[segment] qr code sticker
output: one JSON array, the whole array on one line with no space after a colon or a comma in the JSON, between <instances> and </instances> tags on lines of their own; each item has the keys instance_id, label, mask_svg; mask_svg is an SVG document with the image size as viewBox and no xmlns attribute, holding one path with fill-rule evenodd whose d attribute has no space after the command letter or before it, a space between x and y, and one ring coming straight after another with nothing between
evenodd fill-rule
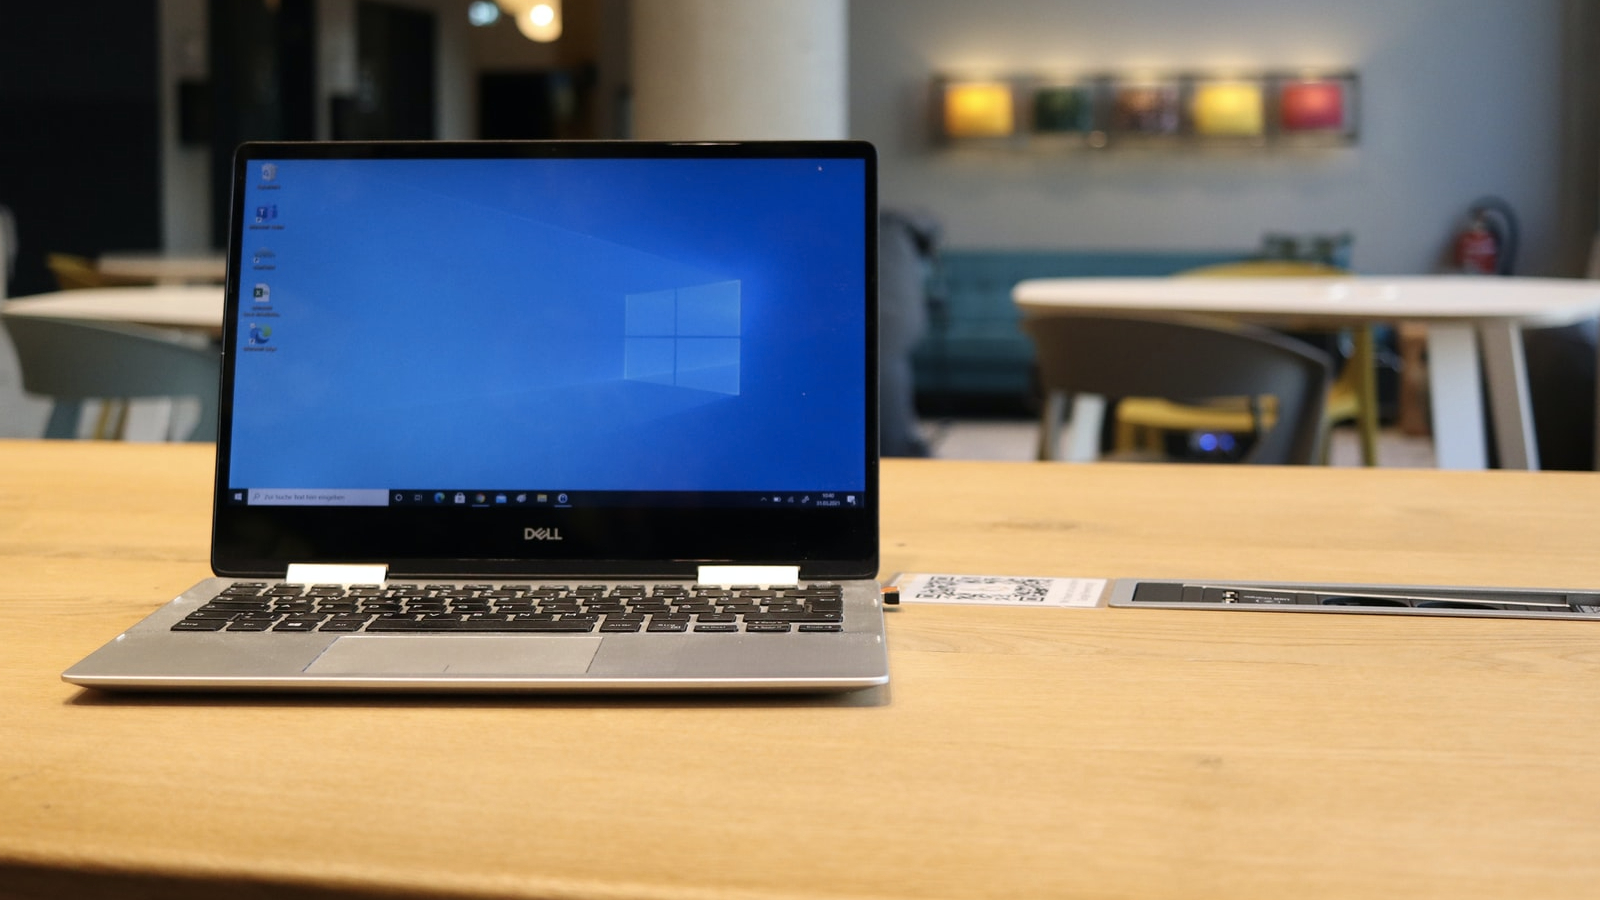
<instances>
[{"instance_id":1,"label":"qr code sticker","mask_svg":"<svg viewBox=\"0 0 1600 900\"><path fill-rule=\"evenodd\" d=\"M928 600L958 602L986 602L1009 601L1023 603L1043 603L1049 595L1051 584L1049 579L994 576L930 576L922 592Z\"/></svg>"},{"instance_id":2,"label":"qr code sticker","mask_svg":"<svg viewBox=\"0 0 1600 900\"><path fill-rule=\"evenodd\" d=\"M1016 576L928 574L905 576L898 580L902 601L957 604L1058 606L1096 606L1107 582L1100 579L1071 579Z\"/></svg>"}]
</instances>

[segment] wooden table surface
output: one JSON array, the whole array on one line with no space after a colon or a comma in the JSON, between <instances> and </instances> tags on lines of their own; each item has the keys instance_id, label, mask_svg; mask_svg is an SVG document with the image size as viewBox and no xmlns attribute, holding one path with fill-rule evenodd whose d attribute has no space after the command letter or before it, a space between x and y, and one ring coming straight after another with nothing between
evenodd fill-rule
<instances>
[{"instance_id":1,"label":"wooden table surface","mask_svg":"<svg viewBox=\"0 0 1600 900\"><path fill-rule=\"evenodd\" d=\"M206 446L0 442L0 890L0 897L600 897L1593 898L1600 887L1600 623L1193 611L908 606L889 612L891 686L837 698L509 698L104 696L61 683L58 672L205 574L212 450ZM886 461L883 482L884 571L1050 575L1382 580L1591 588L1600 583L1600 477L1594 474Z\"/></svg>"}]
</instances>

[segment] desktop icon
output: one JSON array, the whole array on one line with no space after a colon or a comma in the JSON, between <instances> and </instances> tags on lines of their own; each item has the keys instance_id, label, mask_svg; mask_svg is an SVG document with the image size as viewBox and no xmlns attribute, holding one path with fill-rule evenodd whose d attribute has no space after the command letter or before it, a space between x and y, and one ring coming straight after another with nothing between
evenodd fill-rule
<instances>
[{"instance_id":1,"label":"desktop icon","mask_svg":"<svg viewBox=\"0 0 1600 900\"><path fill-rule=\"evenodd\" d=\"M251 323L248 332L248 343L259 346L268 343L272 336L274 330L269 326L265 326L255 323Z\"/></svg>"},{"instance_id":2,"label":"desktop icon","mask_svg":"<svg viewBox=\"0 0 1600 900\"><path fill-rule=\"evenodd\" d=\"M277 175L277 168L275 164L269 163L264 163L261 167L261 179L265 182L270 182L275 180Z\"/></svg>"},{"instance_id":3,"label":"desktop icon","mask_svg":"<svg viewBox=\"0 0 1600 900\"><path fill-rule=\"evenodd\" d=\"M270 302L271 298L271 293L269 285L262 283L258 283L253 286L252 297L255 302L264 304Z\"/></svg>"},{"instance_id":4,"label":"desktop icon","mask_svg":"<svg viewBox=\"0 0 1600 900\"><path fill-rule=\"evenodd\" d=\"M255 209L255 221L257 224L276 219L278 215L278 210L276 204L257 206Z\"/></svg>"}]
</instances>

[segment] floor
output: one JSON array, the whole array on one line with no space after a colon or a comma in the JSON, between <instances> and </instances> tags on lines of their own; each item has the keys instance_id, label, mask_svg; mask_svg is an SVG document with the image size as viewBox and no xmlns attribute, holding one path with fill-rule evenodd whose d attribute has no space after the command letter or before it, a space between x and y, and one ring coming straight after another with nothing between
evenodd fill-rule
<instances>
[{"instance_id":1,"label":"floor","mask_svg":"<svg viewBox=\"0 0 1600 900\"><path fill-rule=\"evenodd\" d=\"M1022 461L1034 459L1038 425L1032 420L995 419L991 420L952 419L924 421L923 432L938 458L978 460L1011 460ZM1435 462L1431 440L1426 437L1409 436L1394 429L1386 429L1380 436L1378 458L1380 466L1402 468L1432 468ZM1330 447L1330 466L1360 466L1358 434L1353 427L1341 427L1334 430Z\"/></svg>"}]
</instances>

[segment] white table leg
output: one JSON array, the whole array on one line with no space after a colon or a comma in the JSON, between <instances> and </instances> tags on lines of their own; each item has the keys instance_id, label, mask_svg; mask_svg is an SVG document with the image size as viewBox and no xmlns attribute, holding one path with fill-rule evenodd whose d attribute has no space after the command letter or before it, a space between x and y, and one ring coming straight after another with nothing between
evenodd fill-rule
<instances>
[{"instance_id":1,"label":"white table leg","mask_svg":"<svg viewBox=\"0 0 1600 900\"><path fill-rule=\"evenodd\" d=\"M1060 459L1060 432L1065 421L1069 397L1062 391L1046 391L1044 397L1040 420L1040 430L1036 458L1042 462Z\"/></svg>"},{"instance_id":2,"label":"white table leg","mask_svg":"<svg viewBox=\"0 0 1600 900\"><path fill-rule=\"evenodd\" d=\"M1539 457L1520 325L1511 321L1490 321L1479 324L1479 335L1482 348L1485 379L1488 386L1490 406L1500 467L1508 469L1539 469Z\"/></svg>"},{"instance_id":3,"label":"white table leg","mask_svg":"<svg viewBox=\"0 0 1600 900\"><path fill-rule=\"evenodd\" d=\"M1100 394L1074 394L1067 443L1067 460L1075 462L1092 462L1099 458L1102 431L1104 427L1107 402Z\"/></svg>"},{"instance_id":4,"label":"white table leg","mask_svg":"<svg viewBox=\"0 0 1600 900\"><path fill-rule=\"evenodd\" d=\"M1476 331L1471 323L1449 322L1433 322L1428 324L1429 384L1432 424L1437 466L1443 469L1485 469L1488 462Z\"/></svg>"},{"instance_id":5,"label":"white table leg","mask_svg":"<svg viewBox=\"0 0 1600 900\"><path fill-rule=\"evenodd\" d=\"M1092 462L1099 458L1100 439L1104 423L1106 404L1104 396L1089 394L1073 394L1070 399L1062 392L1050 392L1044 399L1045 407L1042 413L1039 458L1043 460L1060 459L1072 462ZM1067 421L1068 432L1064 443L1059 434L1064 417ZM1071 405L1070 417L1066 415L1069 401Z\"/></svg>"}]
</instances>

